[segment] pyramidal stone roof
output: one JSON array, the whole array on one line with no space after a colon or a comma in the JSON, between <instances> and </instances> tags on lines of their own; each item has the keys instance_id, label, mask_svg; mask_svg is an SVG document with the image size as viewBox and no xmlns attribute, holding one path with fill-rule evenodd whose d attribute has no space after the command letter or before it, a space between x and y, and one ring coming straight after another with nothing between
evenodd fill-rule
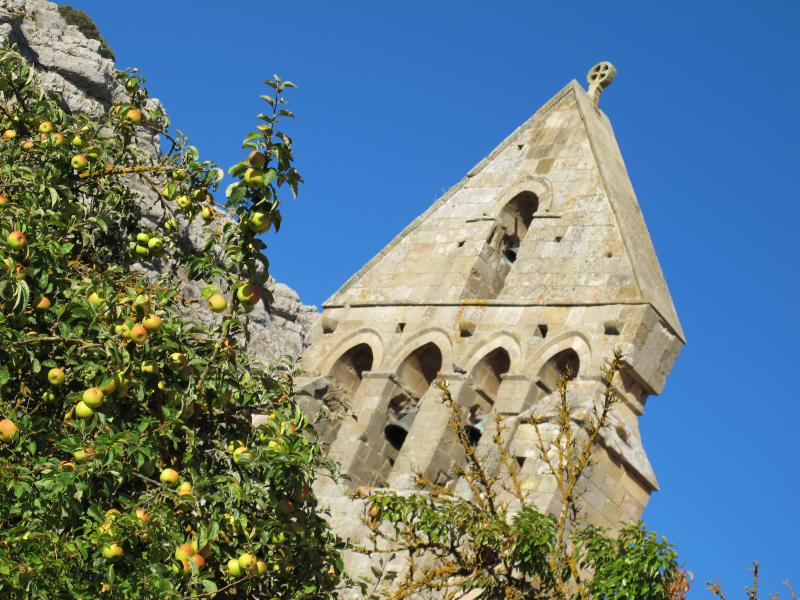
<instances>
[{"instance_id":1,"label":"pyramidal stone roof","mask_svg":"<svg viewBox=\"0 0 800 600\"><path fill-rule=\"evenodd\" d=\"M608 118L574 79L552 98L343 285L323 306L475 304L509 306L570 306L616 304L650 304L683 342L685 337ZM535 192L539 205L518 249L517 256L497 296L487 299L469 288L469 281L493 233L499 212L517 193Z\"/></svg>"}]
</instances>

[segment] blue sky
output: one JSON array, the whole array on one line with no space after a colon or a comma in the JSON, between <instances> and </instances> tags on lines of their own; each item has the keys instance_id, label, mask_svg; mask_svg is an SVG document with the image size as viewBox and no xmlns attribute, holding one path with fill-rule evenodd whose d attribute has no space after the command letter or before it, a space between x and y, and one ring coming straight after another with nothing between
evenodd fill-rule
<instances>
[{"instance_id":1,"label":"blue sky","mask_svg":"<svg viewBox=\"0 0 800 600\"><path fill-rule=\"evenodd\" d=\"M799 396L792 374L797 367L798 303L800 128L798 121L800 4L787 2L551 3L527 2L295 2L280 5L258 1L140 0L133 4L94 0L74 0L72 4L92 14L117 55L119 66L139 66L174 121L209 158L227 167L240 159L239 143L260 108L261 81L275 72L301 85L291 98L298 120L292 124L298 165L307 182L297 202L286 202L284 229L268 239L274 276L297 289L306 303L319 304L518 125L573 77L583 83L587 68L603 58L614 62L620 73L601 103L611 119L688 339L662 396L651 398L641 424L644 443L662 486L644 513L647 524L673 541L697 579L689 598L710 598L703 582L719 576L731 598L743 598L751 560L761 560L763 591L778 591L787 576L800 588L800 534L797 427L800 422Z\"/></svg>"}]
</instances>

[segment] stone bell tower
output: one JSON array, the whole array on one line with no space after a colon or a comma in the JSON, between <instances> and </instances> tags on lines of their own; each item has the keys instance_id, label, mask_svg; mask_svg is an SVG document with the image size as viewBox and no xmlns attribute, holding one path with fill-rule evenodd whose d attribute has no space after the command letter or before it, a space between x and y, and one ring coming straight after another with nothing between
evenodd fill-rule
<instances>
[{"instance_id":1,"label":"stone bell tower","mask_svg":"<svg viewBox=\"0 0 800 600\"><path fill-rule=\"evenodd\" d=\"M334 526L345 534L357 535L352 503L345 493L358 485L412 489L415 469L433 480L443 480L462 456L448 429L448 412L433 381L442 376L469 418L472 440L480 446L490 445L494 414L504 414L510 450L521 467L521 479L541 510L552 510L557 500L552 481L542 475L528 411L554 393L556 380L568 368L577 375L570 385L570 398L601 397L600 369L615 347L625 352L626 368L617 388L623 401L615 407L613 425L604 431L584 497L587 520L611 527L640 517L650 496L659 487L640 439L638 421L649 395L660 393L685 338L608 118L597 106L601 93L617 74L611 63L601 62L588 72L589 93L572 80L329 298L301 363L310 376L302 383L317 396L347 402L358 420L347 418L328 432L332 454L352 480L339 486L320 484L321 501L331 507Z\"/></svg>"}]
</instances>

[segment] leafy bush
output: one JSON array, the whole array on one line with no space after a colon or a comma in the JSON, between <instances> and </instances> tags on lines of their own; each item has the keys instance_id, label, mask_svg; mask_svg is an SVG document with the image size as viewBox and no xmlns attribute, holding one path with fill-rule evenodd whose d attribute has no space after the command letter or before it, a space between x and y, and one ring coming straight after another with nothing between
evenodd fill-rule
<instances>
[{"instance_id":1,"label":"leafy bush","mask_svg":"<svg viewBox=\"0 0 800 600\"><path fill-rule=\"evenodd\" d=\"M291 368L274 373L248 353L246 313L266 297L267 263L258 234L280 224L279 192L289 187L295 193L302 180L292 164L292 139L277 129L280 119L290 116L283 93L294 84L275 78L268 81L267 112L244 142L250 156L230 171L236 180L228 189L224 218L211 196L224 174L170 128L157 104L149 101L141 78L128 71L118 74L130 97L99 117L71 116L40 89L32 71L15 49L0 48L0 349L0 598L169 598L210 596L328 598L341 569L334 538L316 510L311 485L315 472L332 472L312 429L293 399ZM206 282L202 296L219 314L211 325L194 317L199 304L181 293L179 271ZM143 184L163 214L158 223L144 230L140 224L143 200L132 183ZM203 232L199 248L186 240L190 224ZM266 424L254 428L251 418L256 412L267 415Z\"/></svg>"},{"instance_id":2,"label":"leafy bush","mask_svg":"<svg viewBox=\"0 0 800 600\"><path fill-rule=\"evenodd\" d=\"M65 19L68 24L76 26L81 33L87 38L96 40L100 42L99 54L108 59L115 60L115 55L105 39L101 34L94 21L84 12L71 6L65 5L58 5L59 14Z\"/></svg>"},{"instance_id":3,"label":"leafy bush","mask_svg":"<svg viewBox=\"0 0 800 600\"><path fill-rule=\"evenodd\" d=\"M393 598L459 597L463 593L471 593L468 598L561 599L683 600L689 587L685 572L677 565L677 553L665 539L645 529L642 523L628 524L615 534L601 528L583 526L580 519L581 477L590 466L591 455L617 398L612 384L621 367L622 357L618 352L604 370L605 393L585 424L573 417L568 400L569 372L560 379L554 413L531 419L537 433L539 457L554 480L561 503L557 515L542 514L530 501L518 476L516 461L508 454L500 416L492 456L480 456L469 439L461 409L451 396L444 381L437 382L451 413L450 423L465 453L466 465L450 475L451 480L464 482L470 493L457 493L451 485L443 486L417 476L420 492L408 494L389 490L357 491L358 496L366 497L364 522L371 532L371 545L360 549L373 555L404 556L409 568L383 591ZM556 426L555 437L547 444L539 426L547 420ZM368 591L367 582L362 582L362 590ZM372 587L374 597L380 581Z\"/></svg>"}]
</instances>

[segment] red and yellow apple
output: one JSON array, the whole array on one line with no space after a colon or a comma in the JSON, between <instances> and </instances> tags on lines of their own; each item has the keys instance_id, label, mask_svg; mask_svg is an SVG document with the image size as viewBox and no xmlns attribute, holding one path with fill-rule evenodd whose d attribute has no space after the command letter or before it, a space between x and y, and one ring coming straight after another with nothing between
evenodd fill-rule
<instances>
[{"instance_id":1,"label":"red and yellow apple","mask_svg":"<svg viewBox=\"0 0 800 600\"><path fill-rule=\"evenodd\" d=\"M13 421L7 418L0 420L0 441L6 443L10 443L16 440L19 433L19 429Z\"/></svg>"},{"instance_id":2,"label":"red and yellow apple","mask_svg":"<svg viewBox=\"0 0 800 600\"><path fill-rule=\"evenodd\" d=\"M16 230L12 230L8 235L6 240L9 246L14 249L23 249L27 244L27 239L23 232Z\"/></svg>"}]
</instances>

